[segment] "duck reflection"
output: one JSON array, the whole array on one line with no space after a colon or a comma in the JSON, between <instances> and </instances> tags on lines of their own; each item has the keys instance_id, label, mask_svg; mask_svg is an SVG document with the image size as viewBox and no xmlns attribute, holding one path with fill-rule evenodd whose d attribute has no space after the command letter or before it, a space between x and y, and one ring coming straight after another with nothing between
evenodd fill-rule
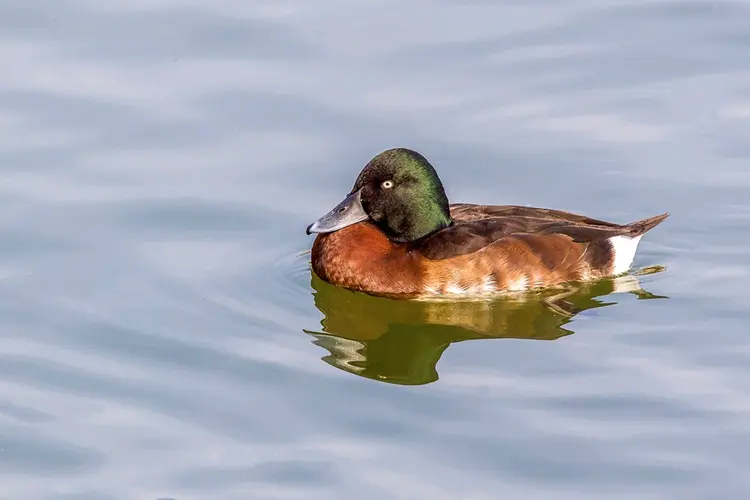
<instances>
[{"instance_id":1,"label":"duck reflection","mask_svg":"<svg viewBox=\"0 0 750 500\"><path fill-rule=\"evenodd\" d=\"M471 340L508 338L535 340L554 340L575 333L566 327L579 312L616 304L601 298L617 292L631 293L642 299L667 298L648 293L642 289L637 278L631 275L584 284L576 284L575 288L503 298L491 301L422 301L396 300L356 293L332 286L311 273L316 307L323 313L322 332L304 331L316 339L312 342L329 352L321 359L330 365L353 374L383 382L405 385L420 385L432 383L439 378L436 366L442 354L452 343ZM640 273L659 272L658 267Z\"/></svg>"}]
</instances>

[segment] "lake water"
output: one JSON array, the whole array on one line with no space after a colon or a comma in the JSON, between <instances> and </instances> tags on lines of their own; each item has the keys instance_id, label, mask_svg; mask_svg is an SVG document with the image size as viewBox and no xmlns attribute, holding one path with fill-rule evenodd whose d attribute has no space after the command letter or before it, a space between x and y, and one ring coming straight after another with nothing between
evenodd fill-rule
<instances>
[{"instance_id":1,"label":"lake water","mask_svg":"<svg viewBox=\"0 0 750 500\"><path fill-rule=\"evenodd\" d=\"M750 2L698 0L453 1L359 1L134 0L128 2L9 0L0 4L0 491L2 500L311 499L740 499L750 494L750 310L746 295L750 265ZM452 201L548 206L624 223L667 211L673 215L644 238L635 262L638 277L594 284L569 299L570 319L536 301L426 305L372 298L338 290L311 278L305 226L336 204L372 155L398 145L423 152L437 168Z\"/></svg>"}]
</instances>

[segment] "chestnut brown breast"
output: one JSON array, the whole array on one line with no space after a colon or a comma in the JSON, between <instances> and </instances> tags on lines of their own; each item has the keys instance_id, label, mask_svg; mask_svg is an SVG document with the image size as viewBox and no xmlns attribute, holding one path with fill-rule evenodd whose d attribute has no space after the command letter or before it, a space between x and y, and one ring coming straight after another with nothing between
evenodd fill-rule
<instances>
[{"instance_id":1,"label":"chestnut brown breast","mask_svg":"<svg viewBox=\"0 0 750 500\"><path fill-rule=\"evenodd\" d=\"M418 254L408 251L405 245L394 244L375 226L366 221L343 228L336 232L317 235L312 248L311 257L313 271L322 279L332 284L350 289L387 295L409 294L409 295L422 293L421 276Z\"/></svg>"}]
</instances>

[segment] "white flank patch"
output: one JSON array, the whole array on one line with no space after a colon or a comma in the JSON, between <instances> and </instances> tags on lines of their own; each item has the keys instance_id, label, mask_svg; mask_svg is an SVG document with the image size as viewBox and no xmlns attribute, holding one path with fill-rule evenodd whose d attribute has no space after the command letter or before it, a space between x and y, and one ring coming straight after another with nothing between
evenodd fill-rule
<instances>
[{"instance_id":1,"label":"white flank patch","mask_svg":"<svg viewBox=\"0 0 750 500\"><path fill-rule=\"evenodd\" d=\"M450 284L446 286L445 291L446 294L464 294L469 293L469 290L460 286L459 284Z\"/></svg>"},{"instance_id":2,"label":"white flank patch","mask_svg":"<svg viewBox=\"0 0 750 500\"><path fill-rule=\"evenodd\" d=\"M629 270L634 259L642 235L632 238L625 236L615 236L609 239L613 246L614 252L614 262L612 274L616 275L624 273Z\"/></svg>"},{"instance_id":3,"label":"white flank patch","mask_svg":"<svg viewBox=\"0 0 750 500\"><path fill-rule=\"evenodd\" d=\"M441 297L447 299L452 297L454 299L483 299L496 297L498 293L515 292L524 292L528 290L533 283L529 277L525 276L513 281L509 282L506 288L499 289L494 275L490 274L484 277L482 281L472 286L463 286L457 282L449 283L445 286L441 288L432 286L425 286L422 296L415 300L439 300Z\"/></svg>"},{"instance_id":4,"label":"white flank patch","mask_svg":"<svg viewBox=\"0 0 750 500\"><path fill-rule=\"evenodd\" d=\"M425 287L424 292L430 295L460 295L464 296L489 294L497 291L497 284L493 275L486 275L482 282L474 286L465 287L457 283L450 283L443 288L442 290L436 287L430 286Z\"/></svg>"},{"instance_id":5,"label":"white flank patch","mask_svg":"<svg viewBox=\"0 0 750 500\"><path fill-rule=\"evenodd\" d=\"M528 286L528 281L529 281L527 277L523 277L517 280L509 282L507 288L508 291L523 291L527 290Z\"/></svg>"},{"instance_id":6,"label":"white flank patch","mask_svg":"<svg viewBox=\"0 0 750 500\"><path fill-rule=\"evenodd\" d=\"M481 291L486 293L493 292L497 290L496 282L493 275L487 275L484 279L481 287Z\"/></svg>"}]
</instances>

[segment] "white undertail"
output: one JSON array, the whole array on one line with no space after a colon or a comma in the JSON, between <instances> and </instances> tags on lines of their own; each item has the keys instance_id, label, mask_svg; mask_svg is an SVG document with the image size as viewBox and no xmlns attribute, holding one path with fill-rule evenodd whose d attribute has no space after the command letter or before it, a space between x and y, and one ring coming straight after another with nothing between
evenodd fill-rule
<instances>
[{"instance_id":1,"label":"white undertail","mask_svg":"<svg viewBox=\"0 0 750 500\"><path fill-rule=\"evenodd\" d=\"M612 275L618 275L627 272L631 267L640 241L643 235L640 235L635 237L621 236L610 237L609 240L612 244L614 253L614 261Z\"/></svg>"}]
</instances>

